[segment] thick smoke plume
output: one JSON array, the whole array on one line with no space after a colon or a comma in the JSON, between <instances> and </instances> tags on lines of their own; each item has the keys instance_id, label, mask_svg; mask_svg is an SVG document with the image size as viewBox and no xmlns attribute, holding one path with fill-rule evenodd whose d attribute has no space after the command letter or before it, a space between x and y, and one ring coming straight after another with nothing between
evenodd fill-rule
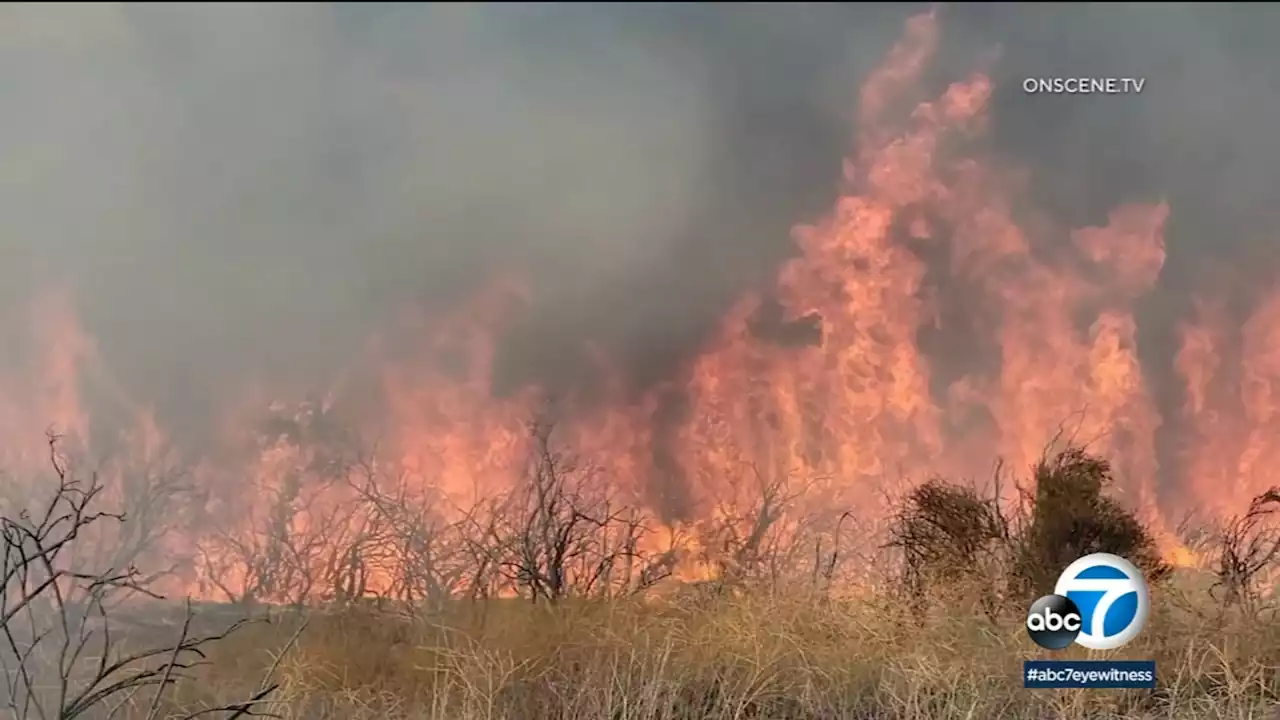
<instances>
[{"instance_id":1,"label":"thick smoke plume","mask_svg":"<svg viewBox=\"0 0 1280 720\"><path fill-rule=\"evenodd\" d=\"M106 5L5 8L0 32L5 106L0 142L6 159L0 209L5 225L0 280L9 321L22 321L34 295L56 284L69 290L83 322L128 390L182 420L236 382L290 378L322 386L351 361L368 335L402 304L437 307L455 302L499 267L516 268L536 285L538 344L568 351L513 346L511 366L521 381L574 361L581 340L592 335L631 351L667 344L684 351L744 282L764 278L804 200L815 210L827 194L845 132L835 108L851 97L856 82L834 72L851 39L825 28L828 10L599 9L487 7L155 7ZM813 50L813 32L825 35L822 53ZM521 358L549 354L539 366Z\"/></svg>"}]
</instances>

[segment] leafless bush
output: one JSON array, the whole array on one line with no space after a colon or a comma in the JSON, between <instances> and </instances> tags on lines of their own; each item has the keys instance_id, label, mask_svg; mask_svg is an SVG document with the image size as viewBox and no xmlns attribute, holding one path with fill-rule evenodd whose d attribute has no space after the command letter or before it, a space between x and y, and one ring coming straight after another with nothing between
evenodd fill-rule
<instances>
[{"instance_id":1,"label":"leafless bush","mask_svg":"<svg viewBox=\"0 0 1280 720\"><path fill-rule=\"evenodd\" d=\"M1223 525L1218 535L1215 581L1212 591L1216 599L1226 608L1238 606L1249 613L1257 613L1262 597L1262 579L1280 557L1280 532L1273 523L1280 508L1280 488L1273 488L1253 498L1245 513L1232 518Z\"/></svg>"},{"instance_id":2,"label":"leafless bush","mask_svg":"<svg viewBox=\"0 0 1280 720\"><path fill-rule=\"evenodd\" d=\"M230 602L252 605L258 602L278 602L297 606L318 601L350 602L368 592L372 561L384 554L384 529L363 500L352 491L345 468L327 461L322 468L306 461L307 453L299 448L281 447L279 454L283 459L246 491L250 499L242 509L216 525L198 545L198 565L202 579Z\"/></svg>"},{"instance_id":3,"label":"leafless bush","mask_svg":"<svg viewBox=\"0 0 1280 720\"><path fill-rule=\"evenodd\" d=\"M203 661L204 648L235 630L204 637L190 636L190 611L176 642L158 647L135 649L114 635L107 609L115 598L149 594L138 571L131 567L88 573L77 570L73 559L75 544L93 537L95 527L104 523L124 524L125 516L92 509L104 489L96 476L84 483L70 478L57 453L56 437L48 443L58 485L51 499L41 508L0 518L0 576L3 580L3 593L0 597L0 668L4 674L1 701L14 718L45 718L112 717L128 705L134 708L141 690L152 692L144 714L149 720L159 716L165 692ZM219 714L228 717L258 716L274 686L267 686L245 702L204 709L185 716L190 718Z\"/></svg>"},{"instance_id":4,"label":"leafless bush","mask_svg":"<svg viewBox=\"0 0 1280 720\"><path fill-rule=\"evenodd\" d=\"M102 537L92 544L94 551L77 553L92 568L146 565L150 570L145 579L150 582L173 573L178 565L173 558L165 557L164 539L172 534L184 518L183 508L197 495L189 472L178 463L163 458L136 463L124 463L114 471L115 479L112 505L127 513L129 522L118 524L110 537Z\"/></svg>"},{"instance_id":5,"label":"leafless bush","mask_svg":"<svg viewBox=\"0 0 1280 720\"><path fill-rule=\"evenodd\" d=\"M934 585L946 586L974 572L988 554L1008 549L1010 545L1010 522L1000 505L998 497L982 497L974 487L954 484L936 477L914 488L898 511L888 545L901 553L903 565L903 589L909 597L923 598Z\"/></svg>"},{"instance_id":6,"label":"leafless bush","mask_svg":"<svg viewBox=\"0 0 1280 720\"><path fill-rule=\"evenodd\" d=\"M577 459L552 447L553 418L544 414L530 424L533 452L526 478L507 495L477 507L464 522L464 536L481 578L506 586L535 602L556 602L567 597L602 597L630 594L644 590L671 574L676 560L674 550L652 550L643 546L652 531L647 518L632 505L618 501L617 494L595 467L580 464Z\"/></svg>"},{"instance_id":7,"label":"leafless bush","mask_svg":"<svg viewBox=\"0 0 1280 720\"><path fill-rule=\"evenodd\" d=\"M143 423L133 432L122 435L114 446L109 444L94 463L100 487L95 503L96 507L128 515L128 523L98 523L83 529L81 541L62 552L63 560L77 572L92 573L105 569L133 566L147 568L145 580L150 582L172 574L180 563L170 553L166 541L175 531L190 520L185 511L196 504L199 498L190 473L173 448L163 441L152 425ZM27 473L22 477L6 477L1 470L0 513L14 518L23 512L35 512L45 506L44 488L89 462L90 456L83 437L66 438L49 430L48 437L58 459L54 467Z\"/></svg>"},{"instance_id":8,"label":"leafless bush","mask_svg":"<svg viewBox=\"0 0 1280 720\"><path fill-rule=\"evenodd\" d=\"M751 586L775 592L790 580L828 576L834 573L839 556L834 533L830 535L829 554L823 553L820 542L824 537L813 518L800 511L798 503L811 483L801 481L793 474L766 476L756 465L748 465L745 475L730 479L725 496L720 499L712 516L697 527L702 563L713 570L715 581L722 590L733 590Z\"/></svg>"},{"instance_id":9,"label":"leafless bush","mask_svg":"<svg viewBox=\"0 0 1280 720\"><path fill-rule=\"evenodd\" d=\"M1030 517L1025 531L1019 539L1019 556L1015 569L1016 576L1024 580L1029 589L1039 594L1050 592L1060 571L1077 558L1096 552L1106 552L1124 557L1140 568L1149 582L1158 582L1170 572L1170 566L1163 561L1154 538L1135 515L1105 493L1114 485L1110 462L1073 445L1039 462L1034 470L1035 488L1030 503Z\"/></svg>"},{"instance_id":10,"label":"leafless bush","mask_svg":"<svg viewBox=\"0 0 1280 720\"><path fill-rule=\"evenodd\" d=\"M439 608L448 600L465 594L484 582L471 562L474 558L467 553L461 532L462 522L450 520L440 511L441 499L412 486L403 472L385 472L373 455L360 459L352 475L352 483L370 518L374 520L380 532L368 534L367 553L372 561L386 572L389 582L382 595L410 607L423 606Z\"/></svg>"}]
</instances>

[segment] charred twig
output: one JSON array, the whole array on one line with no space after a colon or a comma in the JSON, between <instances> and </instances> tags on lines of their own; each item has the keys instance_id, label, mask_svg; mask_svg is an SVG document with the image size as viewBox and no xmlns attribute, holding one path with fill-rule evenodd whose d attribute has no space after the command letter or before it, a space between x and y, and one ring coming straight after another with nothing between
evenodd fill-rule
<instances>
[{"instance_id":1,"label":"charred twig","mask_svg":"<svg viewBox=\"0 0 1280 720\"><path fill-rule=\"evenodd\" d=\"M1231 519L1222 528L1219 535L1219 551L1215 582L1211 589L1213 596L1225 607L1239 605L1249 612L1256 612L1261 596L1259 584L1261 575L1280 558L1280 531L1271 524L1280 508L1280 488L1272 488L1254 498L1244 514Z\"/></svg>"},{"instance_id":2,"label":"charred twig","mask_svg":"<svg viewBox=\"0 0 1280 720\"><path fill-rule=\"evenodd\" d=\"M71 478L56 452L57 437L50 436L51 461L59 483L52 497L39 512L21 511L14 517L0 517L0 658L0 669L4 669L3 703L14 717L69 720L97 711L122 696L127 699L145 687L155 691L148 717L157 717L162 694L206 660L205 648L237 630L239 623L218 634L196 637L190 635L190 606L178 640L168 645L124 652L113 636L107 610L112 598L142 595L160 599L143 585L138 571L132 567L95 573L74 569L73 544L100 522L126 522L122 515L93 511L90 506L103 489L95 475L85 484ZM256 712L268 693L240 703L211 708L206 712ZM90 645L96 649L96 658L86 654Z\"/></svg>"}]
</instances>

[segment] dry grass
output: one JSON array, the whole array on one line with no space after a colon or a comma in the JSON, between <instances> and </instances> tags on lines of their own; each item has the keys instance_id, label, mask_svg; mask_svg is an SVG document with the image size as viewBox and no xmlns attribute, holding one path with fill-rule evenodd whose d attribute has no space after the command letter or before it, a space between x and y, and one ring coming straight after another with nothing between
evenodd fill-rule
<instances>
[{"instance_id":1,"label":"dry grass","mask_svg":"<svg viewBox=\"0 0 1280 720\"><path fill-rule=\"evenodd\" d=\"M293 637L294 647L276 667L282 685L274 712L300 720L333 718L474 720L517 719L715 720L728 718L926 720L945 718L1273 718L1280 686L1274 670L1280 660L1280 628L1270 621L1222 615L1191 576L1183 572L1154 593L1154 614L1144 634L1112 657L1157 660L1159 690L1032 691L1021 688L1021 661L1046 655L1027 640L1016 609L996 621L961 602L936 601L926 617L911 617L888 602L869 599L823 600L798 594L784 598L746 597L656 604L567 604L554 609L510 601L458 608L434 617L399 617L362 611L313 616L296 638L297 617L282 617L224 641L198 688L200 696L241 694L258 686L261 675ZM192 685L181 692L190 700L198 689ZM1086 657L1074 648L1060 657Z\"/></svg>"}]
</instances>

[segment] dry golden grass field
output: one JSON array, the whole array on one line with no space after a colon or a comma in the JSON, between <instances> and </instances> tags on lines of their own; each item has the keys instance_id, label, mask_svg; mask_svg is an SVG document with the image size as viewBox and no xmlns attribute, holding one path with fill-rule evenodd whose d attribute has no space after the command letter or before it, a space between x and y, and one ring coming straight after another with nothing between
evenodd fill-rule
<instances>
[{"instance_id":1,"label":"dry golden grass field","mask_svg":"<svg viewBox=\"0 0 1280 720\"><path fill-rule=\"evenodd\" d=\"M280 685L271 712L299 720L332 718L453 720L540 719L696 720L737 718L930 720L946 718L1272 718L1276 707L1280 630L1273 622L1220 613L1191 573L1177 573L1166 588L1155 593L1152 619L1139 639L1113 656L1158 661L1158 690L1028 690L1021 688L1021 661L1046 655L1028 640L1015 611L993 621L985 612L958 604L938 605L923 618L875 599L832 600L809 597L737 597L652 604L568 604L552 609L512 601L431 617L405 618L360 611L314 616L295 638L297 618L283 615L268 624L248 626L222 643L199 679L180 688L179 696L243 696L256 688L283 648L293 645L274 668ZM1073 649L1061 657L1085 657Z\"/></svg>"}]
</instances>

